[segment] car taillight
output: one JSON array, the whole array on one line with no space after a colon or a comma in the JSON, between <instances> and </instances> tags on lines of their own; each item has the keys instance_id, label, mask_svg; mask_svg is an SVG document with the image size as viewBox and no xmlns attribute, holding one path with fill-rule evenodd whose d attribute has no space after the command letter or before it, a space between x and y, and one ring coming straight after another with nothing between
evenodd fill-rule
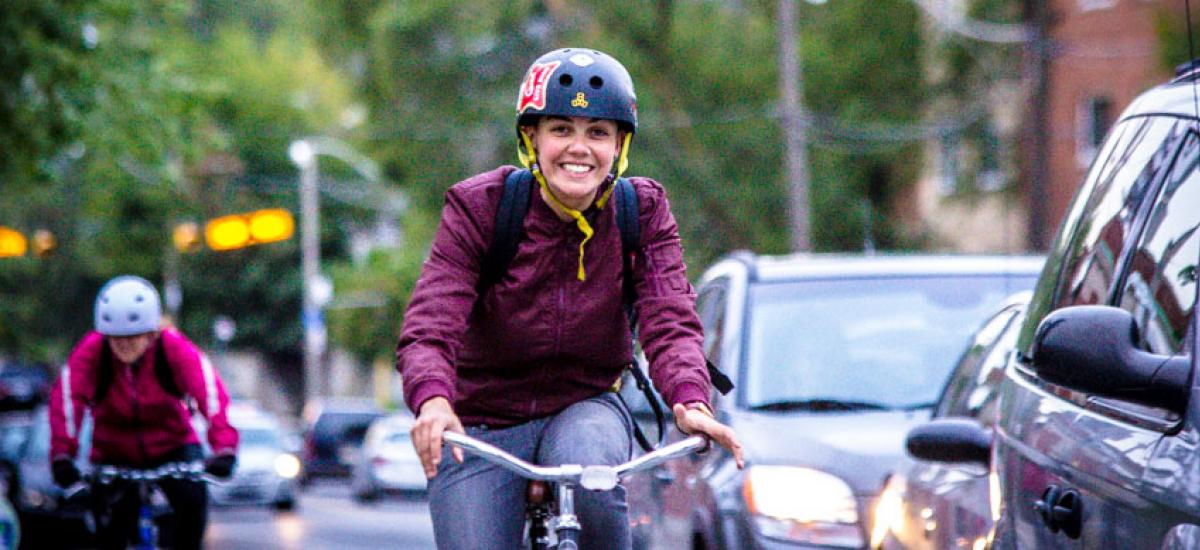
<instances>
[{"instance_id":1,"label":"car taillight","mask_svg":"<svg viewBox=\"0 0 1200 550\"><path fill-rule=\"evenodd\" d=\"M372 458L371 462L373 466L377 466L376 467L385 465L389 462L385 457L377 456Z\"/></svg>"}]
</instances>

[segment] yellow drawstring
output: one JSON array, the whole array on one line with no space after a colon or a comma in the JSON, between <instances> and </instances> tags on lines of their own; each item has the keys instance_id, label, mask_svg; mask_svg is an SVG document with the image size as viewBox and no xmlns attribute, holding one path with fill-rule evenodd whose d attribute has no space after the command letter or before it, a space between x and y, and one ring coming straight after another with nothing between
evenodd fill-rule
<instances>
[{"instance_id":1,"label":"yellow drawstring","mask_svg":"<svg viewBox=\"0 0 1200 550\"><path fill-rule=\"evenodd\" d=\"M540 186L556 205L574 219L578 228L585 236L579 245L578 280L585 281L586 275L584 264L585 245L594 236L594 231L581 212L567 206L560 201L550 189L536 161L536 151L526 132L519 132L525 146L523 150L518 143L518 150L519 158L523 165L530 169ZM627 166L627 157L628 147L632 134L627 132L618 161L617 178ZM607 189L596 202L598 208L603 208L615 188L615 183Z\"/></svg>"}]
</instances>

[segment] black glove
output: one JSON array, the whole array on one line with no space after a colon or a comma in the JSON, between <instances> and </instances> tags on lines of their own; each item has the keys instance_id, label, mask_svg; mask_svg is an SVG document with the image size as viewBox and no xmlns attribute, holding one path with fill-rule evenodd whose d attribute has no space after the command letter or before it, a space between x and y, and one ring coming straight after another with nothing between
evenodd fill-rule
<instances>
[{"instance_id":1,"label":"black glove","mask_svg":"<svg viewBox=\"0 0 1200 550\"><path fill-rule=\"evenodd\" d=\"M236 457L232 454L221 454L210 457L206 462L205 467L205 472L213 476L221 479L225 479L231 476L236 465Z\"/></svg>"},{"instance_id":2,"label":"black glove","mask_svg":"<svg viewBox=\"0 0 1200 550\"><path fill-rule=\"evenodd\" d=\"M54 481L58 486L65 489L75 484L81 480L81 475L79 470L73 460L63 458L55 460L52 464L52 473Z\"/></svg>"}]
</instances>

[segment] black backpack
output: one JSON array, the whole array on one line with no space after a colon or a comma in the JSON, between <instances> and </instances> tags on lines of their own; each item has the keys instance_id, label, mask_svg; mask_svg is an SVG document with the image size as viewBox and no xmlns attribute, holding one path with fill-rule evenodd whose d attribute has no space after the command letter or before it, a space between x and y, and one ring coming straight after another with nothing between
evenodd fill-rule
<instances>
[{"instance_id":1,"label":"black backpack","mask_svg":"<svg viewBox=\"0 0 1200 550\"><path fill-rule=\"evenodd\" d=\"M517 250L532 195L534 177L529 170L515 170L506 177L504 188L497 210L493 241L482 262L478 287L479 295L502 278ZM632 262L638 250L640 234L638 197L632 183L627 178L617 178L613 192L615 203L617 224L621 235L622 253L623 302L632 337L636 341L637 316L634 306L636 292L632 279ZM653 409L659 426L659 443L664 438L662 403L646 376L631 359L627 369ZM713 386L725 396L734 388L731 380L706 359L706 364ZM635 435L642 447L648 450L652 448L639 429L635 429Z\"/></svg>"}]
</instances>

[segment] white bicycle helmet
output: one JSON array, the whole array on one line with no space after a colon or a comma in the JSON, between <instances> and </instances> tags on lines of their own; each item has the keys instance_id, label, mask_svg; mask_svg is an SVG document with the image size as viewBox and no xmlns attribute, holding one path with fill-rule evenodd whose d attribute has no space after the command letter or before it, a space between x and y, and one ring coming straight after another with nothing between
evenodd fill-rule
<instances>
[{"instance_id":1,"label":"white bicycle helmet","mask_svg":"<svg viewBox=\"0 0 1200 550\"><path fill-rule=\"evenodd\" d=\"M156 331L159 327L161 315L161 307L158 293L152 284L140 277L126 275L116 277L105 284L96 298L94 323L96 331L107 336L132 336Z\"/></svg>"}]
</instances>

